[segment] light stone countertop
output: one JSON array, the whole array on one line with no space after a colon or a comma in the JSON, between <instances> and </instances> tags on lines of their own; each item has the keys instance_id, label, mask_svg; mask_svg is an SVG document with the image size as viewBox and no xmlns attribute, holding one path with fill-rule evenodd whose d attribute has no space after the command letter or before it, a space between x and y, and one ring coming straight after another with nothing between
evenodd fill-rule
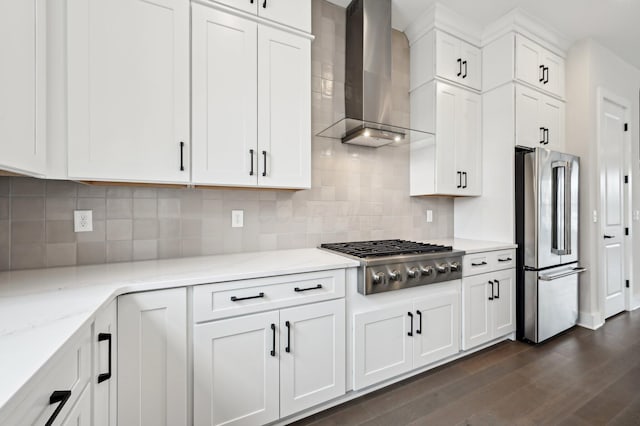
<instances>
[{"instance_id":1,"label":"light stone countertop","mask_svg":"<svg viewBox=\"0 0 640 426\"><path fill-rule=\"evenodd\" d=\"M465 251L466 254L471 254L489 251L494 251L512 249L517 248L517 244L511 243L491 241L487 241L464 239L457 239L453 238L451 239L440 239L424 241L430 243L451 246L455 249Z\"/></svg>"},{"instance_id":2,"label":"light stone countertop","mask_svg":"<svg viewBox=\"0 0 640 426\"><path fill-rule=\"evenodd\" d=\"M122 294L143 291L316 271L356 267L359 263L342 256L314 248L308 249L286 250L163 260L5 272L0 273L0 378L0 411L10 400L79 329L91 323L100 309Z\"/></svg>"}]
</instances>

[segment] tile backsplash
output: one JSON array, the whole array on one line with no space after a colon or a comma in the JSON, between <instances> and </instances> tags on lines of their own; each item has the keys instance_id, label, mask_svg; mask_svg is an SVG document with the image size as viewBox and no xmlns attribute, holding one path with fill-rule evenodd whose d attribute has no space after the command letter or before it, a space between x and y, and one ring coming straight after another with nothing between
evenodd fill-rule
<instances>
[{"instance_id":1,"label":"tile backsplash","mask_svg":"<svg viewBox=\"0 0 640 426\"><path fill-rule=\"evenodd\" d=\"M304 191L181 189L122 186L91 186L73 182L17 177L0 177L0 270L154 259L262 250L314 247L324 242L392 238L422 240L453 236L453 200L445 198L409 198L409 151L407 145L374 149L341 144L339 140L314 137L312 144L312 189ZM312 45L312 118L314 135L344 115L345 10L323 0L313 0L313 33L317 36ZM404 34L393 31L393 116L407 126L409 118L409 46ZM93 211L93 232L73 233L73 213L76 209ZM231 228L231 210L244 210L244 228ZM426 210L433 210L433 223L426 222Z\"/></svg>"}]
</instances>

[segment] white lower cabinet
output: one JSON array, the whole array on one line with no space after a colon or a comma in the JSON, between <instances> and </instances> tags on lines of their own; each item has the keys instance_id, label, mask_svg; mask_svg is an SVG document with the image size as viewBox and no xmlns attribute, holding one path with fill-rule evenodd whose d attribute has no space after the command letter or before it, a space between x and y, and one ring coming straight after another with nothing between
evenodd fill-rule
<instances>
[{"instance_id":1,"label":"white lower cabinet","mask_svg":"<svg viewBox=\"0 0 640 426\"><path fill-rule=\"evenodd\" d=\"M94 323L93 346L94 365L92 378L94 387L93 420L93 426L117 426L117 420L117 321L117 301L112 301L96 318Z\"/></svg>"},{"instance_id":2,"label":"white lower cabinet","mask_svg":"<svg viewBox=\"0 0 640 426\"><path fill-rule=\"evenodd\" d=\"M505 336L515 331L515 270L514 268L463 278L463 285L464 322L463 331L463 349L467 350L500 337Z\"/></svg>"},{"instance_id":3,"label":"white lower cabinet","mask_svg":"<svg viewBox=\"0 0 640 426\"><path fill-rule=\"evenodd\" d=\"M89 426L93 425L91 413L92 412L91 395L91 386L87 385L80 395L78 399L66 418L61 424L63 426Z\"/></svg>"},{"instance_id":4,"label":"white lower cabinet","mask_svg":"<svg viewBox=\"0 0 640 426\"><path fill-rule=\"evenodd\" d=\"M175 289L129 294L118 298L118 425L180 426L188 424L187 383L188 374L187 347L187 317L186 288Z\"/></svg>"},{"instance_id":5,"label":"white lower cabinet","mask_svg":"<svg viewBox=\"0 0 640 426\"><path fill-rule=\"evenodd\" d=\"M339 396L345 394L345 314L344 299L308 305L199 324L194 327L194 425L256 425L268 423Z\"/></svg>"},{"instance_id":6,"label":"white lower cabinet","mask_svg":"<svg viewBox=\"0 0 640 426\"><path fill-rule=\"evenodd\" d=\"M398 303L391 306L354 314L354 390L358 390L440 360L460 352L460 295L459 281L454 288L427 296L414 298L405 303Z\"/></svg>"}]
</instances>

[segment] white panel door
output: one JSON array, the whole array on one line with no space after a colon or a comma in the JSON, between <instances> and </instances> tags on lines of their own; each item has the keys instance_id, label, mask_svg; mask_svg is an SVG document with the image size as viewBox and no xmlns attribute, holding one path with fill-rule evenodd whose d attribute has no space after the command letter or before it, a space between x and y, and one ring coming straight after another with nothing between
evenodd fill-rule
<instances>
[{"instance_id":1,"label":"white panel door","mask_svg":"<svg viewBox=\"0 0 640 426\"><path fill-rule=\"evenodd\" d=\"M93 424L91 414L92 409L91 392L91 385L89 384L84 389L78 398L78 399L63 422L60 423L61 426L92 426Z\"/></svg>"},{"instance_id":2,"label":"white panel door","mask_svg":"<svg viewBox=\"0 0 640 426\"><path fill-rule=\"evenodd\" d=\"M415 336L413 344L413 368L417 368L437 361L460 352L460 295L459 290L415 300L414 304L416 319Z\"/></svg>"},{"instance_id":3,"label":"white panel door","mask_svg":"<svg viewBox=\"0 0 640 426\"><path fill-rule=\"evenodd\" d=\"M71 178L86 180L131 181L169 183L184 183L189 181L190 101L189 43L190 33L189 0L69 0L67 4L68 76L68 171Z\"/></svg>"},{"instance_id":4,"label":"white panel door","mask_svg":"<svg viewBox=\"0 0 640 426\"><path fill-rule=\"evenodd\" d=\"M299 29L308 33L311 33L311 0L255 0L258 4L258 15L264 18L272 20L285 25Z\"/></svg>"},{"instance_id":5,"label":"white panel door","mask_svg":"<svg viewBox=\"0 0 640 426\"><path fill-rule=\"evenodd\" d=\"M463 73L461 51L461 40L440 31L436 31L436 75L443 78L453 81L460 82Z\"/></svg>"},{"instance_id":6,"label":"white panel door","mask_svg":"<svg viewBox=\"0 0 640 426\"><path fill-rule=\"evenodd\" d=\"M624 126L627 109L605 98L601 103L599 160L600 164L600 195L602 210L601 219L603 263L602 262L605 296L605 317L609 317L623 311L625 306L624 273L624 176L623 169L625 162L624 154L625 150L625 139Z\"/></svg>"},{"instance_id":7,"label":"white panel door","mask_svg":"<svg viewBox=\"0 0 640 426\"><path fill-rule=\"evenodd\" d=\"M413 359L413 338L410 327L410 316L414 316L412 303L406 303L388 308L356 314L354 316L354 390L358 390L406 372L412 369Z\"/></svg>"},{"instance_id":8,"label":"white panel door","mask_svg":"<svg viewBox=\"0 0 640 426\"><path fill-rule=\"evenodd\" d=\"M278 310L248 316L196 325L194 329L194 424L198 426L229 425L257 425L271 422L279 418L279 394L278 390L279 376L279 360L278 335L282 333L282 329L278 330L279 316Z\"/></svg>"},{"instance_id":9,"label":"white panel door","mask_svg":"<svg viewBox=\"0 0 640 426\"><path fill-rule=\"evenodd\" d=\"M545 128L547 133L545 136L547 143L543 146L548 149L563 152L565 143L565 103L545 95L540 97L539 111L541 126Z\"/></svg>"},{"instance_id":10,"label":"white panel door","mask_svg":"<svg viewBox=\"0 0 640 426\"><path fill-rule=\"evenodd\" d=\"M96 317L94 324L94 338L93 342L94 368L92 380L94 384L94 395L93 426L117 426L117 341L117 302L114 301Z\"/></svg>"},{"instance_id":11,"label":"white panel door","mask_svg":"<svg viewBox=\"0 0 640 426\"><path fill-rule=\"evenodd\" d=\"M490 282L492 278L491 274L483 274L475 276L464 278L462 282L463 294L463 326L462 335L463 349L467 350L474 347L489 341L492 339L493 322L492 313L493 306L492 305L493 299Z\"/></svg>"},{"instance_id":12,"label":"white panel door","mask_svg":"<svg viewBox=\"0 0 640 426\"><path fill-rule=\"evenodd\" d=\"M255 186L257 182L257 35L258 23L195 3L192 6L192 97L193 141L192 145L193 159L193 183L207 185Z\"/></svg>"},{"instance_id":13,"label":"white panel door","mask_svg":"<svg viewBox=\"0 0 640 426\"><path fill-rule=\"evenodd\" d=\"M342 299L282 310L280 314L280 416L284 417L345 394L346 367L345 337L345 303Z\"/></svg>"},{"instance_id":14,"label":"white panel door","mask_svg":"<svg viewBox=\"0 0 640 426\"><path fill-rule=\"evenodd\" d=\"M444 83L438 82L436 86L436 136L437 140L436 151L436 192L443 194L456 194L461 190L462 184L462 170L457 168L456 149L456 137L460 123L456 121L460 105L459 98L460 89Z\"/></svg>"},{"instance_id":15,"label":"white panel door","mask_svg":"<svg viewBox=\"0 0 640 426\"><path fill-rule=\"evenodd\" d=\"M540 117L539 110L541 99L543 95L537 91L526 88L520 85L516 85L516 135L515 144L518 145L532 148L545 147L545 137L544 126L541 122Z\"/></svg>"},{"instance_id":16,"label":"white panel door","mask_svg":"<svg viewBox=\"0 0 640 426\"><path fill-rule=\"evenodd\" d=\"M481 125L482 116L481 95L462 89L457 89L458 97L455 121L457 125L457 131L455 145L455 154L456 164L455 171L462 171L462 185L458 193L464 195L482 195L482 151L481 147L482 123Z\"/></svg>"},{"instance_id":17,"label":"white panel door","mask_svg":"<svg viewBox=\"0 0 640 426\"><path fill-rule=\"evenodd\" d=\"M481 90L482 78L482 55L480 49L468 43L461 41L460 44L460 56L462 59L462 73L460 83L477 90Z\"/></svg>"},{"instance_id":18,"label":"white panel door","mask_svg":"<svg viewBox=\"0 0 640 426\"><path fill-rule=\"evenodd\" d=\"M0 0L0 107L0 168L27 174L41 175L45 173L46 161L46 118L45 114L46 100L46 0Z\"/></svg>"},{"instance_id":19,"label":"white panel door","mask_svg":"<svg viewBox=\"0 0 640 426\"><path fill-rule=\"evenodd\" d=\"M131 294L118 297L118 424L130 426L179 426L187 424L187 333L186 288L178 288L167 290Z\"/></svg>"},{"instance_id":20,"label":"white panel door","mask_svg":"<svg viewBox=\"0 0 640 426\"><path fill-rule=\"evenodd\" d=\"M544 79L541 84L543 89L561 97L564 97L565 91L565 64L564 59L553 53L545 49L542 49L540 59L542 65L546 67Z\"/></svg>"},{"instance_id":21,"label":"white panel door","mask_svg":"<svg viewBox=\"0 0 640 426\"><path fill-rule=\"evenodd\" d=\"M262 25L258 29L258 157L258 182L260 186L279 188L309 188L311 183L311 160L310 61L310 41L305 38Z\"/></svg>"},{"instance_id":22,"label":"white panel door","mask_svg":"<svg viewBox=\"0 0 640 426\"><path fill-rule=\"evenodd\" d=\"M514 332L516 328L515 303L515 269L509 269L492 273L492 279L494 286L493 300L491 302L491 308L493 312L493 327L492 338L500 337Z\"/></svg>"},{"instance_id":23,"label":"white panel door","mask_svg":"<svg viewBox=\"0 0 640 426\"><path fill-rule=\"evenodd\" d=\"M541 67L541 47L534 42L518 34L516 36L516 59L515 70L516 78L536 87L540 86L543 79L543 71Z\"/></svg>"}]
</instances>

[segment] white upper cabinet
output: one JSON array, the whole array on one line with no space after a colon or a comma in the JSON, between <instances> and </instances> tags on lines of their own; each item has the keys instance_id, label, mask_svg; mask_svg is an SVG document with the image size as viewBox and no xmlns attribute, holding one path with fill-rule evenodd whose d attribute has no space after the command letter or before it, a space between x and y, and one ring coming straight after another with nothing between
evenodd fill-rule
<instances>
[{"instance_id":1,"label":"white upper cabinet","mask_svg":"<svg viewBox=\"0 0 640 426\"><path fill-rule=\"evenodd\" d=\"M44 175L46 164L46 42L46 0L0 0L0 56L1 60L0 71L0 169L31 175Z\"/></svg>"},{"instance_id":2,"label":"white upper cabinet","mask_svg":"<svg viewBox=\"0 0 640 426\"><path fill-rule=\"evenodd\" d=\"M215 0L215 2L241 10L281 24L296 28L309 33L311 32L311 0Z\"/></svg>"},{"instance_id":3,"label":"white upper cabinet","mask_svg":"<svg viewBox=\"0 0 640 426\"><path fill-rule=\"evenodd\" d=\"M564 60L560 57L532 41L517 33L515 40L516 40L515 56L516 62L515 71L517 79L532 85L540 89L560 97L564 97L564 81L565 77Z\"/></svg>"},{"instance_id":4,"label":"white upper cabinet","mask_svg":"<svg viewBox=\"0 0 640 426\"><path fill-rule=\"evenodd\" d=\"M189 108L190 83L189 66L189 0L68 0L68 172L70 178L82 180L129 181L167 183L188 183L190 179L189 166L190 125Z\"/></svg>"},{"instance_id":5,"label":"white upper cabinet","mask_svg":"<svg viewBox=\"0 0 640 426\"><path fill-rule=\"evenodd\" d=\"M193 173L193 183L200 184L232 185L239 186L255 186L257 182L257 57L257 43L258 23L195 3L192 6L192 67Z\"/></svg>"},{"instance_id":6,"label":"white upper cabinet","mask_svg":"<svg viewBox=\"0 0 640 426\"><path fill-rule=\"evenodd\" d=\"M193 4L192 68L193 102L193 184L208 185L283 188L309 188L311 184L311 92L310 71L311 59L309 38L278 29L210 7Z\"/></svg>"},{"instance_id":7,"label":"white upper cabinet","mask_svg":"<svg viewBox=\"0 0 640 426\"><path fill-rule=\"evenodd\" d=\"M515 144L532 148L541 147L549 149L563 151L565 138L565 106L563 102L532 89L516 84L516 137Z\"/></svg>"}]
</instances>

